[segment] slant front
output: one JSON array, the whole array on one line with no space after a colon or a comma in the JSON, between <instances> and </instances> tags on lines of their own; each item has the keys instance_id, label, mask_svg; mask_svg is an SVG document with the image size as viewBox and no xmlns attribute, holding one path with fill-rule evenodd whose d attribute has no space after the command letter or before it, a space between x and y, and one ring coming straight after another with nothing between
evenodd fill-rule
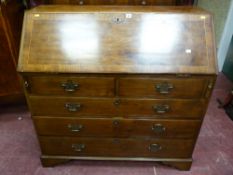
<instances>
[{"instance_id":1,"label":"slant front","mask_svg":"<svg viewBox=\"0 0 233 175\"><path fill-rule=\"evenodd\" d=\"M29 71L33 70L39 72L43 71L48 72L56 71L61 72L122 73L196 73L214 73L215 71L213 45L211 38L211 20L209 14L189 14L182 11L178 11L174 13L164 12L156 12L156 8L148 12L144 11L135 12L129 11L125 11L120 13L114 9L110 12L105 11L97 12L79 12L79 8L73 13L56 12L31 13L25 17L25 28L24 33L25 39L22 44L24 51L20 53L24 63L20 65L19 71Z\"/></svg>"}]
</instances>

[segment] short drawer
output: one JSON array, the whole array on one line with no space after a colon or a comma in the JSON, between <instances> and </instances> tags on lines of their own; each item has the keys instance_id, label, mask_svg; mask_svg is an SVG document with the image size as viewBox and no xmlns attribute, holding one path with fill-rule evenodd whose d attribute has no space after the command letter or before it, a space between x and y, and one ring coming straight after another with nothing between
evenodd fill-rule
<instances>
[{"instance_id":1,"label":"short drawer","mask_svg":"<svg viewBox=\"0 0 233 175\"><path fill-rule=\"evenodd\" d=\"M28 85L28 91L30 94L43 95L57 95L78 96L90 96L105 97L109 97L114 96L115 87L114 78L104 77L83 77L63 76L59 76L53 75L55 76L31 76L26 78Z\"/></svg>"},{"instance_id":2,"label":"short drawer","mask_svg":"<svg viewBox=\"0 0 233 175\"><path fill-rule=\"evenodd\" d=\"M205 109L205 100L165 100L143 99L123 99L101 98L102 99L94 98L86 98L64 97L52 97L34 96L30 96L29 99L32 115L38 116L53 115L64 115L79 116L86 115L98 116L103 115L107 116L120 115L125 117L136 116L148 116L171 117L181 117L185 116L191 118L199 118L203 116Z\"/></svg>"},{"instance_id":3,"label":"short drawer","mask_svg":"<svg viewBox=\"0 0 233 175\"><path fill-rule=\"evenodd\" d=\"M200 98L204 95L208 80L207 78L153 78L120 78L118 83L119 87L119 96L126 97L141 97L162 98Z\"/></svg>"},{"instance_id":4,"label":"short drawer","mask_svg":"<svg viewBox=\"0 0 233 175\"><path fill-rule=\"evenodd\" d=\"M157 158L155 157L162 158L189 158L191 157L194 144L194 140L184 139L186 140L176 139L131 139L95 138L86 138L64 137L53 137L39 136L40 145L41 145L42 154L47 155L52 155L75 156L99 156L110 157L108 156L117 157L126 157L124 156L133 157L152 157Z\"/></svg>"},{"instance_id":5,"label":"short drawer","mask_svg":"<svg viewBox=\"0 0 233 175\"><path fill-rule=\"evenodd\" d=\"M140 119L106 118L86 118L64 117L45 117L37 116L33 118L34 124L36 128L38 135L57 136L61 136L92 137L137 137L176 138L195 138L197 135L200 127L201 121L197 120L189 120L149 119Z\"/></svg>"}]
</instances>

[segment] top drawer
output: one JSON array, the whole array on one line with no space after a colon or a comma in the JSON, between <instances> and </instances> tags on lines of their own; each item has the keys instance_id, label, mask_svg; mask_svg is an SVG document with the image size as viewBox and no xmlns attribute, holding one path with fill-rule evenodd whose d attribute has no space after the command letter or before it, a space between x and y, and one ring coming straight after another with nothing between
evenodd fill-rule
<instances>
[{"instance_id":1,"label":"top drawer","mask_svg":"<svg viewBox=\"0 0 233 175\"><path fill-rule=\"evenodd\" d=\"M115 95L115 81L113 77L89 77L67 76L60 76L54 75L56 76L32 76L25 78L27 83L27 90L30 94L37 95L56 95L75 96L86 97L84 96L93 97L111 97Z\"/></svg>"},{"instance_id":2,"label":"top drawer","mask_svg":"<svg viewBox=\"0 0 233 175\"><path fill-rule=\"evenodd\" d=\"M119 95L119 96L126 97L135 97L168 98L200 98L204 95L206 88L208 85L209 79L206 77L175 78L159 78L161 77L155 78L146 78L140 77L142 78L120 78L118 83L119 87L118 91Z\"/></svg>"}]
</instances>

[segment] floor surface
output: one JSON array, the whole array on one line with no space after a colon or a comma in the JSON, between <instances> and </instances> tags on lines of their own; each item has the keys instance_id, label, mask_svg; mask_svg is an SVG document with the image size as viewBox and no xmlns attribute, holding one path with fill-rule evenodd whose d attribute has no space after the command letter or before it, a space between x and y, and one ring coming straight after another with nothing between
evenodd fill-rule
<instances>
[{"instance_id":1,"label":"floor surface","mask_svg":"<svg viewBox=\"0 0 233 175\"><path fill-rule=\"evenodd\" d=\"M227 116L223 110L219 108L215 98L223 98L233 86L222 74L220 74L207 111L204 121L193 155L194 162L190 171L180 171L170 167L161 165L153 162L140 162L106 161L74 161L51 168L43 168L39 160L40 152L39 146L37 141L30 114L25 106L0 108L0 175L233 175L233 121Z\"/></svg>"}]
</instances>

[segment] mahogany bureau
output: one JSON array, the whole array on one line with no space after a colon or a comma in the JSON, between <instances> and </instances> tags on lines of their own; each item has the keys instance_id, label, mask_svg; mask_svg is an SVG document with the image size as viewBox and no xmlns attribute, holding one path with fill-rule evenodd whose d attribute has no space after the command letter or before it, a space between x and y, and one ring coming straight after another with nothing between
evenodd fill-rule
<instances>
[{"instance_id":1,"label":"mahogany bureau","mask_svg":"<svg viewBox=\"0 0 233 175\"><path fill-rule=\"evenodd\" d=\"M52 166L72 159L103 160L159 161L183 170L188 170L192 162L192 154L195 144L207 107L215 81L217 72L216 65L215 45L213 34L212 16L203 10L195 7L132 7L90 6L86 7L74 6L40 6L25 13L18 69L20 73L42 152L41 161L44 166Z\"/></svg>"}]
</instances>

